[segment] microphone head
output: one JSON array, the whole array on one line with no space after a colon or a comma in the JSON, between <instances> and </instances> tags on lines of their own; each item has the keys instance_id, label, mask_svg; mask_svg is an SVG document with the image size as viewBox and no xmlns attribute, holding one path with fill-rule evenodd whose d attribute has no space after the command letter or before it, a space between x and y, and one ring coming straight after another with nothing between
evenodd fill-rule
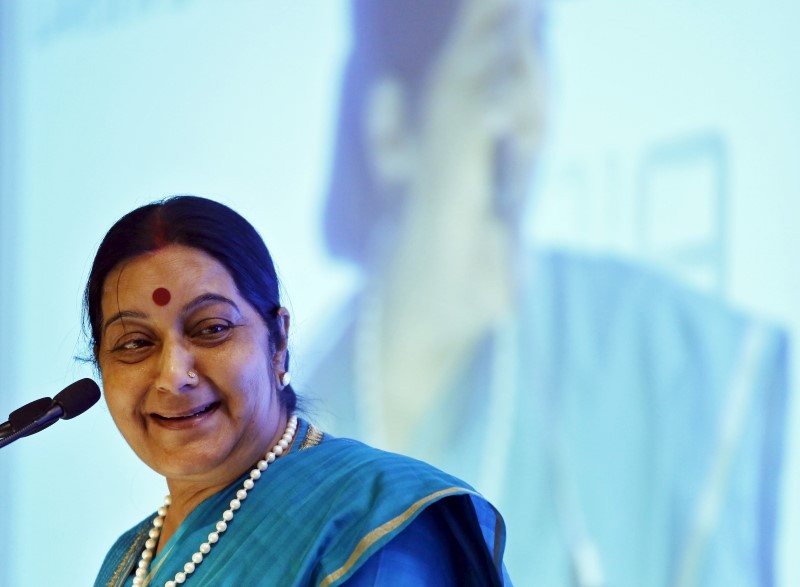
<instances>
[{"instance_id":1,"label":"microphone head","mask_svg":"<svg viewBox=\"0 0 800 587\"><path fill-rule=\"evenodd\" d=\"M97 384L91 378L84 378L69 385L60 392L53 398L53 402L58 404L62 407L63 411L62 419L70 419L79 415L86 411L98 401L100 397L100 390Z\"/></svg>"}]
</instances>

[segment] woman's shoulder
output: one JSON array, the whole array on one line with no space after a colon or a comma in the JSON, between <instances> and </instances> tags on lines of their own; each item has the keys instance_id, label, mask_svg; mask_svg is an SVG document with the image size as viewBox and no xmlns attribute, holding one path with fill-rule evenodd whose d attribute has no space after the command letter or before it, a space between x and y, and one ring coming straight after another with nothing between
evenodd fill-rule
<instances>
[{"instance_id":1,"label":"woman's shoulder","mask_svg":"<svg viewBox=\"0 0 800 587\"><path fill-rule=\"evenodd\" d=\"M318 443L303 451L305 455L294 462L295 479L302 478L305 487L301 492L308 501L317 496L326 503L334 519L348 519L348 525L357 532L360 524L367 526L377 523L383 524L391 521L390 525L398 529L408 524L430 505L459 496L469 497L475 508L489 512L492 520L500 517L491 505L467 483L429 464L407 456L377 449L356 440L321 434Z\"/></svg>"},{"instance_id":2,"label":"woman's shoulder","mask_svg":"<svg viewBox=\"0 0 800 587\"><path fill-rule=\"evenodd\" d=\"M304 509L304 524L324 547L316 570L318 582L327 585L337 585L351 575L367 560L419 519L424 520L436 512L435 520L444 532L454 531L464 539L469 534L490 559L502 556L503 530L502 521L495 509L466 483L426 463L406 456L377 449L355 440L322 434L314 445L297 451L296 459L286 459L285 471L291 479L303 479L304 491L291 490L293 494L304 496L287 507ZM499 553L492 552L496 544ZM493 549L485 547L491 542Z\"/></svg>"},{"instance_id":3,"label":"woman's shoulder","mask_svg":"<svg viewBox=\"0 0 800 587\"><path fill-rule=\"evenodd\" d=\"M353 439L336 437L320 432L320 440L309 453L319 452L319 460L324 461L327 471L336 470L335 476L341 481L356 484L370 483L372 489L378 488L404 493L415 487L425 490L452 490L451 493L463 493L478 494L469 484L427 463L407 456L378 449Z\"/></svg>"},{"instance_id":4,"label":"woman's shoulder","mask_svg":"<svg viewBox=\"0 0 800 587\"><path fill-rule=\"evenodd\" d=\"M319 498L333 518L347 518L351 523L357 520L368 525L378 520L384 521L398 519L405 525L428 506L450 496L469 495L476 503L482 502L489 505L469 484L433 466L410 457L381 450L352 439L330 436L303 421L298 429L299 448L283 462L279 486L288 495L302 495L304 504Z\"/></svg>"}]
</instances>

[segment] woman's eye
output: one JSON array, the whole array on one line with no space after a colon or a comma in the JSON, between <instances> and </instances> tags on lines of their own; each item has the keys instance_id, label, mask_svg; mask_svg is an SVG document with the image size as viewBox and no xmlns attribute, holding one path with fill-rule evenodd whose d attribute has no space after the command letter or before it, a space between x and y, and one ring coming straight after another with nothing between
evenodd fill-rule
<instances>
[{"instance_id":1,"label":"woman's eye","mask_svg":"<svg viewBox=\"0 0 800 587\"><path fill-rule=\"evenodd\" d=\"M137 339L124 342L117 347L121 350L137 350L146 346L148 346L152 343L143 339Z\"/></svg>"},{"instance_id":2,"label":"woman's eye","mask_svg":"<svg viewBox=\"0 0 800 587\"><path fill-rule=\"evenodd\" d=\"M122 360L126 362L134 362L142 359L147 355L149 350L154 344L152 340L142 337L130 336L120 340L115 344L111 350L116 355Z\"/></svg>"},{"instance_id":3,"label":"woman's eye","mask_svg":"<svg viewBox=\"0 0 800 587\"><path fill-rule=\"evenodd\" d=\"M202 321L195 325L191 332L191 337L208 343L220 342L226 339L231 333L235 325L230 321L218 319L208 319Z\"/></svg>"}]
</instances>

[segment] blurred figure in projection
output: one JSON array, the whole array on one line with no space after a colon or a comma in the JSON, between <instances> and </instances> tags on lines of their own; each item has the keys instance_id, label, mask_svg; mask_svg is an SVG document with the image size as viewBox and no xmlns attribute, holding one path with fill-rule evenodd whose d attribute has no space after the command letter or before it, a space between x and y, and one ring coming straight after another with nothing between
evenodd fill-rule
<instances>
[{"instance_id":1,"label":"blurred figure in projection","mask_svg":"<svg viewBox=\"0 0 800 587\"><path fill-rule=\"evenodd\" d=\"M781 410L786 389L784 340L775 331L708 298L619 261L555 252L531 252L520 245L519 225L541 136L544 109L539 10L533 3L513 0L414 1L356 0L353 5L353 45L344 76L336 153L324 224L331 252L363 269L363 288L346 308L331 312L331 323L321 330L321 346L309 356L315 380L307 392L320 398L330 413L332 432L363 437L375 445L433 462L472 482L503 510L508 522L507 566L519 584L551 587L772 586L773 580L777 490L782 442Z\"/></svg>"}]
</instances>

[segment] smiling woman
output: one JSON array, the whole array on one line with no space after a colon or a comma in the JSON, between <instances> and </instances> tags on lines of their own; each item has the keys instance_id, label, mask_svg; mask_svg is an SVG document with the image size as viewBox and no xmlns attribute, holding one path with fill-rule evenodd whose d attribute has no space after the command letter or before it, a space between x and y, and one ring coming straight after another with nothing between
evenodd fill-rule
<instances>
[{"instance_id":1,"label":"smiling woman","mask_svg":"<svg viewBox=\"0 0 800 587\"><path fill-rule=\"evenodd\" d=\"M421 462L372 449L356 441L332 438L295 415L297 399L289 381L287 344L290 322L288 312L280 304L277 279L269 252L254 228L236 212L212 200L180 195L139 208L120 219L106 235L96 255L85 294L86 319L109 410L122 435L142 461L166 478L170 494L158 512L123 534L108 554L95 585L175 585L190 580L199 585L510 585L503 566L504 528L501 516L467 484Z\"/></svg>"},{"instance_id":2,"label":"smiling woman","mask_svg":"<svg viewBox=\"0 0 800 587\"><path fill-rule=\"evenodd\" d=\"M170 245L120 265L107 276L102 297L103 315L111 317L103 323L103 341L97 345L97 356L103 379L107 402L116 424L142 461L172 481L171 491L177 506L176 493L191 492L199 481L204 487L188 504L193 508L197 499L230 483L263 453L261 447L276 444L286 424L271 384L275 373L284 374L285 341L278 352L272 348L265 322L240 294L225 267L204 252L180 245ZM151 293L169 292L170 302L154 301ZM288 314L279 309L280 317L288 324ZM173 531L168 519L162 534Z\"/></svg>"}]
</instances>

